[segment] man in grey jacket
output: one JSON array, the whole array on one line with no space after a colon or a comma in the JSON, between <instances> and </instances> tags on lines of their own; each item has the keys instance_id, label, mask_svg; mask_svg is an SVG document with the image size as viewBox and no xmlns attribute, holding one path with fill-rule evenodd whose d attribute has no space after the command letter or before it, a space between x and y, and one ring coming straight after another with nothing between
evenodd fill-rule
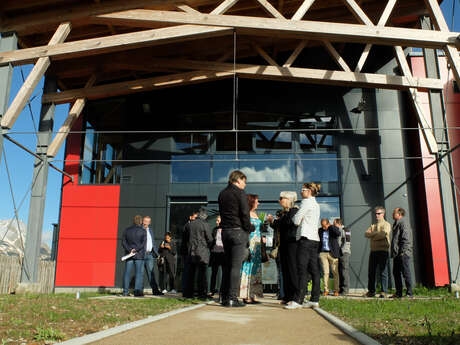
<instances>
[{"instance_id":1,"label":"man in grey jacket","mask_svg":"<svg viewBox=\"0 0 460 345\"><path fill-rule=\"evenodd\" d=\"M402 276L404 277L406 288L406 294L410 299L413 295L412 290L412 281L410 267L410 262L412 254L412 233L408 224L406 223L404 218L405 214L405 210L402 208L394 208L393 215L394 223L392 229L391 252L391 256L393 259L393 276L394 274L396 293L391 298L401 298L403 289L402 280Z\"/></svg>"}]
</instances>

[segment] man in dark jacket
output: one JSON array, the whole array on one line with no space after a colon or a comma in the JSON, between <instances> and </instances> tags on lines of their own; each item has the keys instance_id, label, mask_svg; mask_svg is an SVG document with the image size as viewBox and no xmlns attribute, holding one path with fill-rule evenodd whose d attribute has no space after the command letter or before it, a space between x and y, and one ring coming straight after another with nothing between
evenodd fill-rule
<instances>
[{"instance_id":1,"label":"man in dark jacket","mask_svg":"<svg viewBox=\"0 0 460 345\"><path fill-rule=\"evenodd\" d=\"M393 214L393 218L395 221L392 228L391 253L391 257L393 258L393 276L394 274L396 293L391 298L401 298L403 287L401 274L404 278L406 287L406 294L409 298L413 296L412 291L412 283L410 267L410 261L412 254L412 233L408 224L406 223L404 218L405 214L405 210L402 208L395 208Z\"/></svg>"},{"instance_id":2,"label":"man in dark jacket","mask_svg":"<svg viewBox=\"0 0 460 345\"><path fill-rule=\"evenodd\" d=\"M146 245L146 237L147 239L146 231L141 227L143 219L139 214L134 217L133 225L125 230L122 239L122 245L125 250L126 254L134 254L133 256L127 259L125 269L123 283L123 295L128 297L129 291L129 286L131 279L131 273L134 265L135 267L135 282L134 295L137 297L142 297L143 295L144 258Z\"/></svg>"},{"instance_id":3,"label":"man in dark jacket","mask_svg":"<svg viewBox=\"0 0 460 345\"><path fill-rule=\"evenodd\" d=\"M182 267L182 273L181 282L182 292L184 295L188 279L188 273L189 263L187 262L188 258L188 246L189 242L190 226L191 222L195 221L198 216L198 211L194 211L189 217L187 222L183 228L181 242L179 248L179 252L181 263L178 263L179 267Z\"/></svg>"},{"instance_id":4,"label":"man in dark jacket","mask_svg":"<svg viewBox=\"0 0 460 345\"><path fill-rule=\"evenodd\" d=\"M221 216L222 235L225 257L225 262L222 279L222 305L229 307L239 307L246 305L238 301L240 281L240 271L244 260L248 254L248 243L249 233L255 230L250 221L250 212L247 197L244 191L246 184L246 177L239 169L231 172L229 177L228 186L220 192L218 199L219 207L219 212Z\"/></svg>"},{"instance_id":5,"label":"man in dark jacket","mask_svg":"<svg viewBox=\"0 0 460 345\"><path fill-rule=\"evenodd\" d=\"M324 275L323 274L324 284L324 294L326 297L329 293L329 265L331 265L334 281L334 296L339 296L339 277L338 266L340 253L340 249L338 239L341 234L340 229L335 226L330 224L329 220L325 218L321 220L321 228L319 228L319 233L320 243L319 248L320 252L319 256Z\"/></svg>"},{"instance_id":6,"label":"man in dark jacket","mask_svg":"<svg viewBox=\"0 0 460 345\"><path fill-rule=\"evenodd\" d=\"M200 209L198 217L195 221L190 222L189 228L190 230L187 250L188 256L187 260L188 266L188 275L186 288L183 294L184 298L193 298L194 292L195 278L196 272L198 277L198 298L207 299L207 287L206 270L209 263L210 254L209 249L212 245L213 241L211 230L209 225L206 220L207 218L207 213L205 209Z\"/></svg>"}]
</instances>

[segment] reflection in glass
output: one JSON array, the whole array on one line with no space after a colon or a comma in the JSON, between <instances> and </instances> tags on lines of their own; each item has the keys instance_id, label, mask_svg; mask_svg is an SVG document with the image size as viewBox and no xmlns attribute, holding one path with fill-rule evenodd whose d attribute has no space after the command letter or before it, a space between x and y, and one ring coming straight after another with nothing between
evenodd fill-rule
<instances>
[{"instance_id":1,"label":"reflection in glass","mask_svg":"<svg viewBox=\"0 0 460 345\"><path fill-rule=\"evenodd\" d=\"M339 197L317 197L316 199L320 206L320 217L322 218L326 218L330 220L331 224L335 218L340 218L340 206Z\"/></svg>"},{"instance_id":2,"label":"reflection in glass","mask_svg":"<svg viewBox=\"0 0 460 345\"><path fill-rule=\"evenodd\" d=\"M209 155L175 155L171 156L171 164L172 182L210 182L210 178L211 164Z\"/></svg>"},{"instance_id":3,"label":"reflection in glass","mask_svg":"<svg viewBox=\"0 0 460 345\"><path fill-rule=\"evenodd\" d=\"M296 155L297 161L296 170L298 182L312 181L329 182L338 181L337 153L315 154L311 154L302 154Z\"/></svg>"},{"instance_id":4,"label":"reflection in glass","mask_svg":"<svg viewBox=\"0 0 460 345\"><path fill-rule=\"evenodd\" d=\"M231 171L236 170L240 167L237 161L235 161L235 155L228 154L226 155L213 155L213 183L225 183L228 181L228 177Z\"/></svg>"},{"instance_id":5,"label":"reflection in glass","mask_svg":"<svg viewBox=\"0 0 460 345\"><path fill-rule=\"evenodd\" d=\"M190 134L178 134L174 135L174 140L176 147L176 152L181 151L185 153L204 153L208 151L209 134L205 133L194 133Z\"/></svg>"},{"instance_id":6,"label":"reflection in glass","mask_svg":"<svg viewBox=\"0 0 460 345\"><path fill-rule=\"evenodd\" d=\"M283 149L290 150L292 145L292 140L290 132L269 131L262 132L256 132L256 149Z\"/></svg>"},{"instance_id":7,"label":"reflection in glass","mask_svg":"<svg viewBox=\"0 0 460 345\"><path fill-rule=\"evenodd\" d=\"M252 138L253 137L252 133L237 133L238 139L238 143L236 140L236 133L216 133L216 151L234 151L238 148L238 151L253 151Z\"/></svg>"},{"instance_id":8,"label":"reflection in glass","mask_svg":"<svg viewBox=\"0 0 460 345\"><path fill-rule=\"evenodd\" d=\"M323 148L332 148L333 144L333 139L332 135L330 135L323 133L319 133L312 132L308 133L300 133L299 138L299 143L302 150L310 149Z\"/></svg>"},{"instance_id":9,"label":"reflection in glass","mask_svg":"<svg viewBox=\"0 0 460 345\"><path fill-rule=\"evenodd\" d=\"M294 163L292 160L292 155L273 154L255 155L248 154L248 155L240 155L240 169L247 177L250 182L294 182Z\"/></svg>"}]
</instances>

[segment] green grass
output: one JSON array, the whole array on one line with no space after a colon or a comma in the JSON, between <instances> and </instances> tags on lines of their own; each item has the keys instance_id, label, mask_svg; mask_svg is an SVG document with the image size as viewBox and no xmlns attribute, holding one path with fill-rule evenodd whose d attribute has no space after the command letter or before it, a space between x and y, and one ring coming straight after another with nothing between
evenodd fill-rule
<instances>
[{"instance_id":1,"label":"green grass","mask_svg":"<svg viewBox=\"0 0 460 345\"><path fill-rule=\"evenodd\" d=\"M400 344L409 345L413 344L420 345L436 344L449 345L460 344L460 300L446 296L435 299L410 299L387 300L321 299L321 308L335 315L362 332L367 334L383 344Z\"/></svg>"},{"instance_id":2,"label":"green grass","mask_svg":"<svg viewBox=\"0 0 460 345\"><path fill-rule=\"evenodd\" d=\"M196 302L181 299L155 298L146 298L142 299L128 298L99 299L91 298L102 295L94 293L82 293L80 299L76 300L74 294L39 295L0 295L0 334L1 344L18 344L25 343L42 344L60 341L87 334L151 316L189 305Z\"/></svg>"}]
</instances>

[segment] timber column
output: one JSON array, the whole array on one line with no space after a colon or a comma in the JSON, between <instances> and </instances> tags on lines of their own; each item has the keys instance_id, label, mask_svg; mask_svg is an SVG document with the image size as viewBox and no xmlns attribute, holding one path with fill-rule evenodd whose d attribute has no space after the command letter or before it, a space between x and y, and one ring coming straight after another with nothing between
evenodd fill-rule
<instances>
[{"instance_id":1,"label":"timber column","mask_svg":"<svg viewBox=\"0 0 460 345\"><path fill-rule=\"evenodd\" d=\"M52 102L46 104L42 104L39 127L37 135L37 141L36 152L43 160L36 158L34 162L33 185L31 191L31 196L26 237L24 256L21 275L21 282L16 292L39 292L38 279L38 271L40 260L40 251L42 239L43 218L45 206L49 163L46 155L52 136L55 110L55 106ZM57 85L55 80L45 76L44 93L51 93L57 91Z\"/></svg>"},{"instance_id":2,"label":"timber column","mask_svg":"<svg viewBox=\"0 0 460 345\"><path fill-rule=\"evenodd\" d=\"M11 64L4 66L0 67L0 123L4 113L6 112L8 106L9 100L13 68ZM0 52L16 50L17 48L17 37L15 33L1 33L0 42ZM0 128L1 133L0 136L0 163L1 159L3 150L3 130L4 129Z\"/></svg>"}]
</instances>

